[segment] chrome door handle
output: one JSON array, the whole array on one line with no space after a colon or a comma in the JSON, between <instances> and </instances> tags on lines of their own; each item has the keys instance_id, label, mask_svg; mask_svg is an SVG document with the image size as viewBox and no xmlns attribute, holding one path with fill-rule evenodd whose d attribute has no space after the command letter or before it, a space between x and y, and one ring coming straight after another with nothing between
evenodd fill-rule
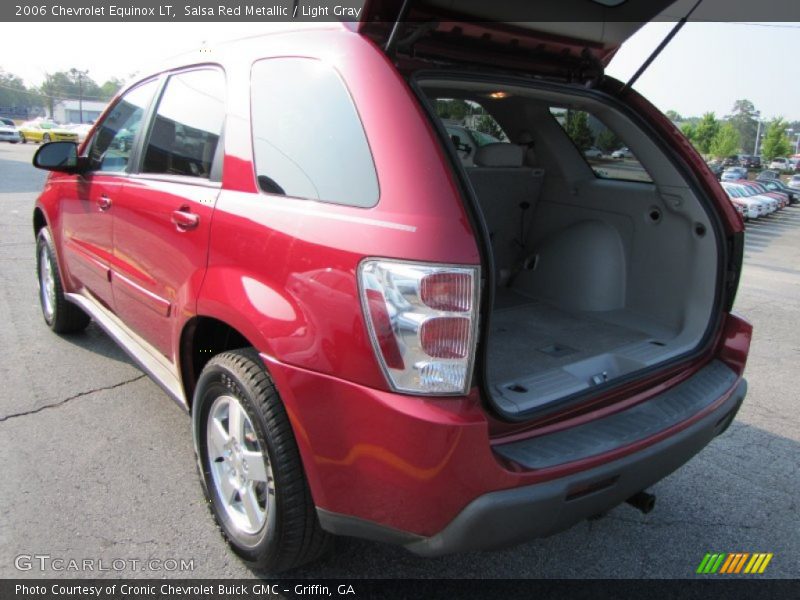
<instances>
[{"instance_id":1,"label":"chrome door handle","mask_svg":"<svg viewBox=\"0 0 800 600\"><path fill-rule=\"evenodd\" d=\"M101 211L105 211L109 209L112 203L110 198L105 195L101 195L97 202L98 206Z\"/></svg>"},{"instance_id":2,"label":"chrome door handle","mask_svg":"<svg viewBox=\"0 0 800 600\"><path fill-rule=\"evenodd\" d=\"M180 209L172 212L172 216L171 219L178 229L183 230L195 229L199 224L199 216L188 211L188 209Z\"/></svg>"}]
</instances>

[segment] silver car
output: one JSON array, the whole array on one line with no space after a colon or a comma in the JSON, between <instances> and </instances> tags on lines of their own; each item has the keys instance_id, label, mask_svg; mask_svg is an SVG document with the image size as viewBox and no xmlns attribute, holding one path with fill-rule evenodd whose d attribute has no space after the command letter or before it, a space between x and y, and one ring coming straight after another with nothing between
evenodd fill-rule
<instances>
[{"instance_id":1,"label":"silver car","mask_svg":"<svg viewBox=\"0 0 800 600\"><path fill-rule=\"evenodd\" d=\"M20 141L20 137L19 130L11 119L5 118L0 118L0 141L10 142L15 144Z\"/></svg>"}]
</instances>

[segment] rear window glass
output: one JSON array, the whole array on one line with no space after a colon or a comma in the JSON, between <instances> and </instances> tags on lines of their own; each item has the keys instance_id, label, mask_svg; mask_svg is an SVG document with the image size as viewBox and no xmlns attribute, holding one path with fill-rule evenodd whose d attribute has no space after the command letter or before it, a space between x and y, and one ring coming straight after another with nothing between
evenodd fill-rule
<instances>
[{"instance_id":1,"label":"rear window glass","mask_svg":"<svg viewBox=\"0 0 800 600\"><path fill-rule=\"evenodd\" d=\"M646 182L653 182L652 178L634 154L614 132L595 116L588 112L560 107L550 107L550 112L571 139L598 178Z\"/></svg>"},{"instance_id":2,"label":"rear window glass","mask_svg":"<svg viewBox=\"0 0 800 600\"><path fill-rule=\"evenodd\" d=\"M275 58L255 62L252 71L252 119L255 166L258 185L263 192L359 207L372 207L378 202L379 190L376 172L364 129L349 93L340 77L332 67L316 60L304 58Z\"/></svg>"},{"instance_id":3,"label":"rear window glass","mask_svg":"<svg viewBox=\"0 0 800 600\"><path fill-rule=\"evenodd\" d=\"M502 142L509 142L508 137L494 118L478 102L456 98L439 97L431 99L436 113L447 131L448 137L462 162L466 166L473 166L477 148L488 144Z\"/></svg>"}]
</instances>

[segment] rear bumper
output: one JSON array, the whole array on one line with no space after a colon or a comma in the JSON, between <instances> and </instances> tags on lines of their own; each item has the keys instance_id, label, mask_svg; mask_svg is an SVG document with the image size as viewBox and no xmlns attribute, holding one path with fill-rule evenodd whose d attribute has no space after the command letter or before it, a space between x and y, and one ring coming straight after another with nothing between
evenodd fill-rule
<instances>
[{"instance_id":1,"label":"rear bumper","mask_svg":"<svg viewBox=\"0 0 800 600\"><path fill-rule=\"evenodd\" d=\"M580 520L609 509L669 474L696 454L732 421L746 393L746 382L721 361L714 361L678 384L626 410L570 429L503 445L492 445L485 415L476 391L464 398L421 398L372 389L326 375L287 365L262 355L287 409L322 527L332 533L403 545L418 554L427 555L500 547L563 530ZM728 352L725 359L732 365L743 358Z\"/></svg>"},{"instance_id":2,"label":"rear bumper","mask_svg":"<svg viewBox=\"0 0 800 600\"><path fill-rule=\"evenodd\" d=\"M421 556L437 556L450 553L501 548L535 538L547 536L568 528L581 520L605 512L673 472L699 452L715 437L724 431L736 416L747 391L746 381L741 379L733 391L721 405L698 421L674 435L631 455L598 467L546 482L483 494L471 502L442 530L431 536L421 536L387 527L380 524L318 508L318 515L324 528L333 533L401 545ZM587 493L575 493L582 489L592 489Z\"/></svg>"},{"instance_id":3,"label":"rear bumper","mask_svg":"<svg viewBox=\"0 0 800 600\"><path fill-rule=\"evenodd\" d=\"M686 462L706 446L712 439L724 431L736 415L746 394L746 380L741 380L735 390L721 406L696 423L675 435L632 455L587 471L545 483L486 494L471 502L445 529L433 536L405 542L407 548L418 555L433 556L449 553L502 547L534 538L546 536L565 529L586 518L603 512L623 502L638 492L664 478ZM604 487L582 495L571 495L571 490L584 488L594 482L605 483Z\"/></svg>"}]
</instances>

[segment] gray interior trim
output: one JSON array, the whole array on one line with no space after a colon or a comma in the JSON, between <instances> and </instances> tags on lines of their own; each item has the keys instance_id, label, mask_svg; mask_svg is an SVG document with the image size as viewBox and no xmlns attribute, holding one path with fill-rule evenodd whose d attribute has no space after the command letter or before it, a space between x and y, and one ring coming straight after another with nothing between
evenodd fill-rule
<instances>
[{"instance_id":1,"label":"gray interior trim","mask_svg":"<svg viewBox=\"0 0 800 600\"><path fill-rule=\"evenodd\" d=\"M490 108L512 142L531 139L533 152L526 154L526 168L541 168L545 172L539 193L531 196L530 226L520 244L518 198L508 190L507 177L486 169L478 186L470 168L466 169L492 237L497 300L488 334L486 384L500 413L511 418L524 418L527 412L554 406L558 400L591 391L593 387L690 355L704 339L714 315L721 251L715 229L717 222L682 174L657 143L626 114L597 97L573 94L558 88L503 84L508 96ZM588 111L615 131L651 176L653 183L598 178L551 113L550 106ZM419 83L431 93L480 98L499 88L497 83L473 80L429 79ZM548 345L567 346L578 335L581 345L571 359L562 353L557 364L544 359L539 349ZM506 289L529 299L528 312L516 310L516 327L501 298ZM500 391L517 383L529 392L510 396ZM563 312L562 318L548 321L544 307ZM493 324L500 323L505 331L501 332ZM528 363L527 374L519 368Z\"/></svg>"}]
</instances>

